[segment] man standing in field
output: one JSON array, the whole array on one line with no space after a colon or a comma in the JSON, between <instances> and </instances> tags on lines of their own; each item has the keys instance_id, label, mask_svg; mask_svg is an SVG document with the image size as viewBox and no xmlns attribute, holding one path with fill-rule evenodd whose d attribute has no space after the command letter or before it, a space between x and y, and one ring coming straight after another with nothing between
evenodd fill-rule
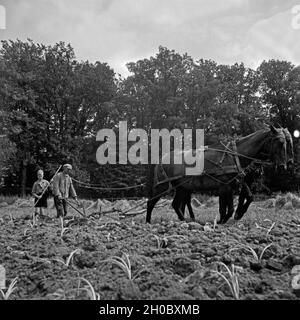
<instances>
[{"instance_id":1,"label":"man standing in field","mask_svg":"<svg viewBox=\"0 0 300 320\"><path fill-rule=\"evenodd\" d=\"M76 201L78 203L77 195L75 190L73 186L72 180L69 174L71 173L72 167L70 164L64 164L63 167L63 171L57 174L54 179L53 182L53 188L54 202L57 212L57 217L61 217L62 218L66 216L67 214L67 206L68 208L67 200L69 197L73 197Z\"/></svg>"}]
</instances>

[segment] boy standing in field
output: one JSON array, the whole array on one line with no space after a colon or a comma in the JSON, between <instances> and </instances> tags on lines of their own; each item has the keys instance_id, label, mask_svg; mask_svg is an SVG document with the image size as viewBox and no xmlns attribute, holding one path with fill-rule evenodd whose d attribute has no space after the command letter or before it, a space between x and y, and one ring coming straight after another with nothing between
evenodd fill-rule
<instances>
[{"instance_id":1,"label":"boy standing in field","mask_svg":"<svg viewBox=\"0 0 300 320\"><path fill-rule=\"evenodd\" d=\"M34 204L35 210L33 216L33 225L37 224L36 223L36 216L40 214L41 215L43 215L43 208L47 209L47 199L48 195L47 192L45 192L49 185L49 183L47 180L43 179L44 175L44 174L43 170L38 170L37 175L38 179L34 184L32 188L32 194L34 198Z\"/></svg>"},{"instance_id":2,"label":"boy standing in field","mask_svg":"<svg viewBox=\"0 0 300 320\"><path fill-rule=\"evenodd\" d=\"M73 197L76 201L78 203L77 195L75 190L73 186L72 180L69 174L71 173L72 167L70 164L64 164L63 167L63 171L57 174L54 179L53 182L53 188L54 202L56 209L57 213L57 217L61 217L62 218L66 216L67 214L67 206L68 208L67 200L69 197Z\"/></svg>"}]
</instances>

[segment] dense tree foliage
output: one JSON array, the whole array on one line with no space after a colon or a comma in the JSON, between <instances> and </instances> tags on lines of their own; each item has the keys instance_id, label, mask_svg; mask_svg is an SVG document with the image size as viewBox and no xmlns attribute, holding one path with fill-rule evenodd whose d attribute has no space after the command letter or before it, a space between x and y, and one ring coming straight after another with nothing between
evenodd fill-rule
<instances>
[{"instance_id":1,"label":"dense tree foliage","mask_svg":"<svg viewBox=\"0 0 300 320\"><path fill-rule=\"evenodd\" d=\"M61 42L49 47L29 40L25 42L18 41L2 41L2 47L0 51L0 116L1 123L0 134L0 172L5 181L5 188L24 194L30 190L37 168L43 168L46 172L46 177L50 178L60 164L67 161L73 163L77 179L107 187L128 186L143 183L145 179L145 170L144 166L120 165L99 165L96 161L96 151L99 145L95 137L100 128L112 128L117 132L119 120L127 120L129 128L142 128L148 131L152 128L203 128L207 134L214 135L225 141L231 138L246 135L262 127L264 123L272 123L286 127L292 132L299 128L300 102L300 68L287 61L272 60L263 62L256 71L247 67L243 64L220 65L211 60L195 60L187 54L182 55L161 46L155 56L127 64L130 75L124 79L116 77L115 73L106 63L82 61L77 61L72 46ZM106 195L116 196L122 193L105 192L90 190L89 195L99 196ZM129 195L141 195L142 190L129 191Z\"/></svg>"}]
</instances>

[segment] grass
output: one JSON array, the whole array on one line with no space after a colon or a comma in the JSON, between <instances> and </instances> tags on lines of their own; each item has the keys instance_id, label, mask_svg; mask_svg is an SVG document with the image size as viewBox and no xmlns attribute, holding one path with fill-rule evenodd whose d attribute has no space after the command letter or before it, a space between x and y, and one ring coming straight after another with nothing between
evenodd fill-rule
<instances>
[{"instance_id":1,"label":"grass","mask_svg":"<svg viewBox=\"0 0 300 320\"><path fill-rule=\"evenodd\" d=\"M128 254L125 253L121 256L123 257L114 256L106 260L108 262L110 262L117 265L118 266L122 269L128 278L129 280L133 280L132 277L132 272L130 259Z\"/></svg>"},{"instance_id":2,"label":"grass","mask_svg":"<svg viewBox=\"0 0 300 320\"><path fill-rule=\"evenodd\" d=\"M217 221L218 215L216 215L214 219L213 226L213 230L214 232L217 226Z\"/></svg>"},{"instance_id":3,"label":"grass","mask_svg":"<svg viewBox=\"0 0 300 320\"><path fill-rule=\"evenodd\" d=\"M243 249L251 253L256 261L259 262L261 262L264 254L267 249L274 244L272 243L271 243L264 247L260 255L258 257L258 255L254 249L249 245L241 245L240 247L234 248L231 249L230 252L237 250L243 250Z\"/></svg>"},{"instance_id":4,"label":"grass","mask_svg":"<svg viewBox=\"0 0 300 320\"><path fill-rule=\"evenodd\" d=\"M2 297L4 300L8 300L11 295L17 288L16 286L18 277L17 277L13 279L8 288L5 293L4 290L0 289L0 294L1 292Z\"/></svg>"},{"instance_id":5,"label":"grass","mask_svg":"<svg viewBox=\"0 0 300 320\"><path fill-rule=\"evenodd\" d=\"M64 227L64 221L63 217L60 217L61 226L61 230L60 235L61 241L63 241L63 237L66 232L72 230L72 229L68 227Z\"/></svg>"},{"instance_id":6,"label":"grass","mask_svg":"<svg viewBox=\"0 0 300 320\"><path fill-rule=\"evenodd\" d=\"M11 211L9 211L8 215L10 220L9 221L13 226L14 224L14 219L13 215Z\"/></svg>"},{"instance_id":7,"label":"grass","mask_svg":"<svg viewBox=\"0 0 300 320\"><path fill-rule=\"evenodd\" d=\"M30 228L26 228L24 231L24 236L26 236L28 231L33 230L36 226L37 228L37 224L33 221L34 222L28 222L28 224Z\"/></svg>"},{"instance_id":8,"label":"grass","mask_svg":"<svg viewBox=\"0 0 300 320\"><path fill-rule=\"evenodd\" d=\"M100 300L100 294L96 292L95 291L95 290L90 282L84 278L81 277L79 280L81 281L81 280L85 282L86 284L86 286L82 288L80 288L80 281L79 284L79 290L85 290L87 293L91 301L92 300Z\"/></svg>"},{"instance_id":9,"label":"grass","mask_svg":"<svg viewBox=\"0 0 300 320\"><path fill-rule=\"evenodd\" d=\"M267 230L266 235L267 237L273 229L276 223L277 222L273 222L269 219L265 219L262 221L266 222L270 222L271 224L272 225L268 228L260 226L256 221L255 224L256 228L260 229Z\"/></svg>"},{"instance_id":10,"label":"grass","mask_svg":"<svg viewBox=\"0 0 300 320\"><path fill-rule=\"evenodd\" d=\"M76 249L70 253L70 254L66 260L64 260L61 258L54 258L54 260L62 263L63 264L67 267L69 267L75 254L80 254L82 251L82 249L78 249L78 248Z\"/></svg>"},{"instance_id":11,"label":"grass","mask_svg":"<svg viewBox=\"0 0 300 320\"><path fill-rule=\"evenodd\" d=\"M12 205L17 199L21 199L16 195L0 195L0 203L4 203L5 201L8 205Z\"/></svg>"},{"instance_id":12,"label":"grass","mask_svg":"<svg viewBox=\"0 0 300 320\"><path fill-rule=\"evenodd\" d=\"M31 230L27 228L24 230L23 236L24 234L24 237L27 236L27 232Z\"/></svg>"},{"instance_id":13,"label":"grass","mask_svg":"<svg viewBox=\"0 0 300 320\"><path fill-rule=\"evenodd\" d=\"M157 243L157 247L160 248L166 248L168 244L168 240L170 239L174 239L179 238L186 240L187 238L185 236L177 235L164 236L160 237L154 234L150 235L156 238Z\"/></svg>"},{"instance_id":14,"label":"grass","mask_svg":"<svg viewBox=\"0 0 300 320\"><path fill-rule=\"evenodd\" d=\"M192 195L194 196L193 197L201 203L206 203L212 196L206 194L196 193Z\"/></svg>"},{"instance_id":15,"label":"grass","mask_svg":"<svg viewBox=\"0 0 300 320\"><path fill-rule=\"evenodd\" d=\"M225 282L228 286L234 298L237 300L239 299L240 290L237 272L235 265L233 263L232 266L231 271L228 266L222 262L218 262L220 265L224 267L227 273L227 276L225 276L222 272L214 270L213 271L215 274L225 280Z\"/></svg>"},{"instance_id":16,"label":"grass","mask_svg":"<svg viewBox=\"0 0 300 320\"><path fill-rule=\"evenodd\" d=\"M71 228L65 227L64 227L61 229L60 238L63 239L64 233L65 233L70 230L71 230Z\"/></svg>"},{"instance_id":17,"label":"grass","mask_svg":"<svg viewBox=\"0 0 300 320\"><path fill-rule=\"evenodd\" d=\"M79 277L77 288L72 288L67 290L65 289L60 288L58 289L54 292L47 295L48 298L56 300L75 300L79 298L82 299L79 295L80 291L82 291L86 292L90 300L100 300L100 294L96 292L90 281L82 277ZM81 286L80 288L82 280L85 284L82 288Z\"/></svg>"},{"instance_id":18,"label":"grass","mask_svg":"<svg viewBox=\"0 0 300 320\"><path fill-rule=\"evenodd\" d=\"M62 289L58 289L56 292L48 294L47 297L52 299L55 300L66 300L66 292Z\"/></svg>"}]
</instances>

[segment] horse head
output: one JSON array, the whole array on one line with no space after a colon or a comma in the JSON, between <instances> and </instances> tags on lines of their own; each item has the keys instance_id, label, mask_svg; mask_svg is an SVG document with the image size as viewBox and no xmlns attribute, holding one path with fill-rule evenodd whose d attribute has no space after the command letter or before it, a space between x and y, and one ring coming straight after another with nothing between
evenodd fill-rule
<instances>
[{"instance_id":1,"label":"horse head","mask_svg":"<svg viewBox=\"0 0 300 320\"><path fill-rule=\"evenodd\" d=\"M282 169L286 170L287 168L287 142L285 134L282 128L278 129L277 129L272 125L270 125L270 129L269 133L268 138L265 145L266 146L268 155L270 160L274 163L275 169L276 170L278 169Z\"/></svg>"}]
</instances>

